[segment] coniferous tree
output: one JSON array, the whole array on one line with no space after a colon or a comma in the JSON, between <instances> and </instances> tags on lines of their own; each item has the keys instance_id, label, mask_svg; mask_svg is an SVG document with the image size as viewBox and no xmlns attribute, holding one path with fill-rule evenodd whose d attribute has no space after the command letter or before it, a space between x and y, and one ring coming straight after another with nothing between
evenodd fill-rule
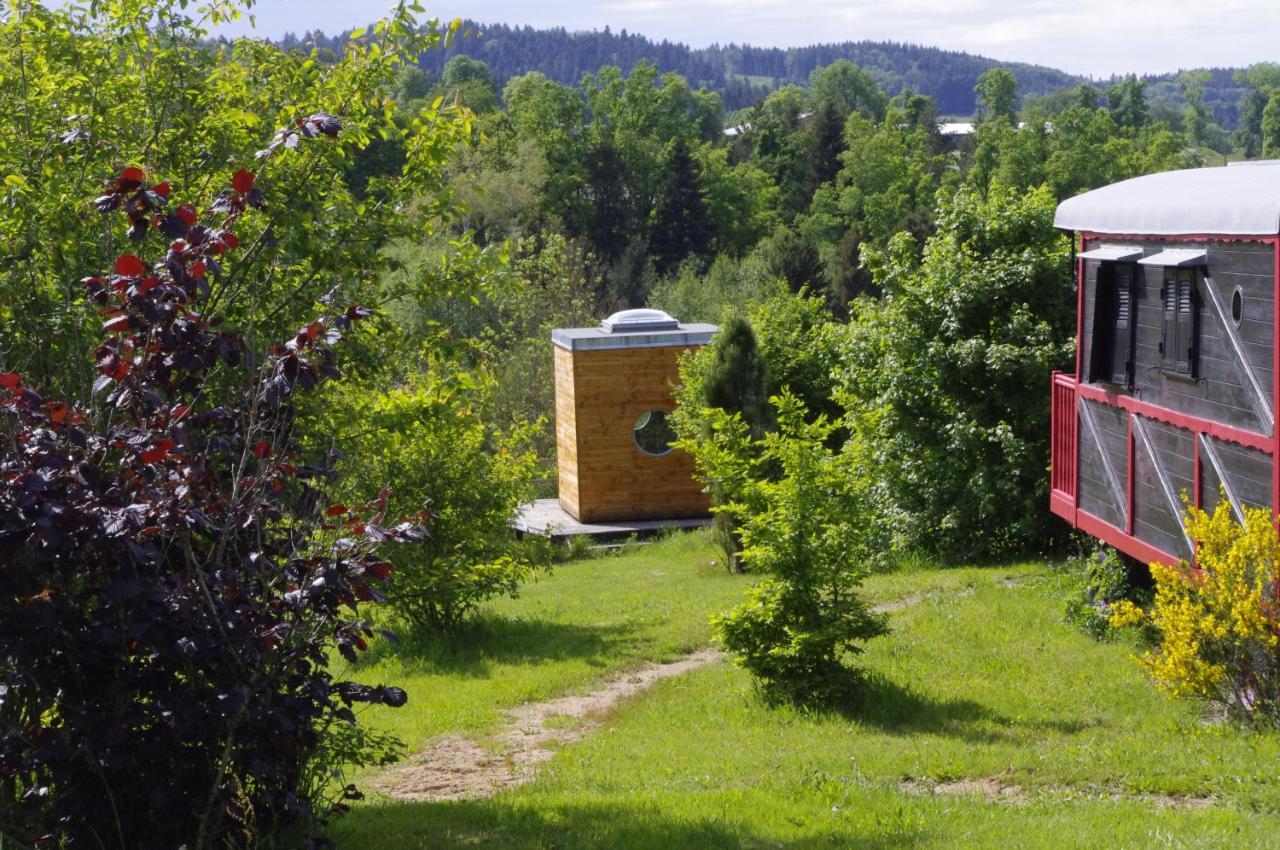
<instances>
[{"instance_id":1,"label":"coniferous tree","mask_svg":"<svg viewBox=\"0 0 1280 850\"><path fill-rule=\"evenodd\" d=\"M590 150L586 165L587 177L585 189L589 208L586 217L586 234L602 258L612 261L621 256L628 243L629 216L626 195L623 163L611 138L606 136Z\"/></svg>"},{"instance_id":2,"label":"coniferous tree","mask_svg":"<svg viewBox=\"0 0 1280 850\"><path fill-rule=\"evenodd\" d=\"M827 102L822 105L815 114L811 130L812 137L809 161L809 173L810 191L834 179L842 167L840 156L845 151L845 145L843 140L844 118L833 104Z\"/></svg>"},{"instance_id":3,"label":"coniferous tree","mask_svg":"<svg viewBox=\"0 0 1280 850\"><path fill-rule=\"evenodd\" d=\"M717 335L713 344L713 359L703 389L705 406L738 414L749 427L752 438L758 440L764 435L770 420L767 367L759 350L753 328L746 318L735 316L727 321ZM719 510L715 515L714 528L716 540L731 571L739 570L740 535L737 522L731 513ZM713 504L724 505L739 498L739 494L729 492L724 482L713 481L710 488Z\"/></svg>"},{"instance_id":4,"label":"coniferous tree","mask_svg":"<svg viewBox=\"0 0 1280 850\"><path fill-rule=\"evenodd\" d=\"M650 253L654 260L657 271L664 274L671 271L688 256L705 254L710 248L713 232L701 183L701 170L684 140L677 140L672 146L667 159L663 187L655 212L653 229L650 240Z\"/></svg>"}]
</instances>

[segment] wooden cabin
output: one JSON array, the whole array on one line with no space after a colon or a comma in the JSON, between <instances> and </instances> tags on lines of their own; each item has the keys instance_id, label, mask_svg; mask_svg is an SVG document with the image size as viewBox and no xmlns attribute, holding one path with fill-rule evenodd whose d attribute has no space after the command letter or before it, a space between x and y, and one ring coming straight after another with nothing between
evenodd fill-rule
<instances>
[{"instance_id":1,"label":"wooden cabin","mask_svg":"<svg viewBox=\"0 0 1280 850\"><path fill-rule=\"evenodd\" d=\"M678 360L684 352L710 342L718 327L707 324L683 324L660 310L637 309L615 313L597 327L553 330L555 369L559 502L562 508L580 522L671 519L708 516L710 499L694 478L693 457L670 446L675 435L666 417L675 407L672 387L678 378Z\"/></svg>"},{"instance_id":2,"label":"wooden cabin","mask_svg":"<svg viewBox=\"0 0 1280 850\"><path fill-rule=\"evenodd\" d=\"M1280 507L1280 478L1275 413L1280 394L1277 332L1280 322L1280 163L1270 162L1168 172L1131 179L1068 199L1058 207L1054 224L1077 234L1078 345L1074 373L1052 375L1051 510L1078 528L1140 560L1170 563L1193 557L1193 547L1182 526L1183 495L1207 511L1225 497L1240 518L1244 506Z\"/></svg>"}]
</instances>

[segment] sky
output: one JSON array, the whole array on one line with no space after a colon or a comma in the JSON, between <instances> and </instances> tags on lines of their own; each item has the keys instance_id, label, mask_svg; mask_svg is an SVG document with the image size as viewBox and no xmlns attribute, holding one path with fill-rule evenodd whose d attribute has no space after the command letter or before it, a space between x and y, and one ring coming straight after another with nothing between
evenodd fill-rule
<instances>
[{"instance_id":1,"label":"sky","mask_svg":"<svg viewBox=\"0 0 1280 850\"><path fill-rule=\"evenodd\" d=\"M1272 0L976 0L603 0L599 2L556 0L426 0L427 16L448 20L462 16L479 22L586 30L610 28L697 46L733 42L782 47L863 39L901 41L973 53L1004 61L1030 62L1096 78L1128 73L1159 73L1194 67L1238 67L1261 61L1280 61L1280 4ZM257 20L256 34L269 37L316 28L332 34L382 16L393 0L259 0L253 11ZM243 34L248 26L238 23L224 33Z\"/></svg>"}]
</instances>

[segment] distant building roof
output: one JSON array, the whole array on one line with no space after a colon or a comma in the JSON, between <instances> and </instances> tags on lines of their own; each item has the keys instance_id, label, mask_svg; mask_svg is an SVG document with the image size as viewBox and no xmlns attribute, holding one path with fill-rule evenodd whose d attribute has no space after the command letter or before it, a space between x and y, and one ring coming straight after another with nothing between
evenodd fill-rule
<instances>
[{"instance_id":1,"label":"distant building roof","mask_svg":"<svg viewBox=\"0 0 1280 850\"><path fill-rule=\"evenodd\" d=\"M975 131L975 125L971 122L945 122L938 125L939 133L944 136L953 136L972 135Z\"/></svg>"},{"instance_id":2,"label":"distant building roof","mask_svg":"<svg viewBox=\"0 0 1280 850\"><path fill-rule=\"evenodd\" d=\"M1135 178L1090 191L1065 201L1058 206L1054 222L1056 227L1068 230L1118 234L1148 235L1280 235L1280 161L1248 163L1251 167L1215 167L1164 172Z\"/></svg>"}]
</instances>

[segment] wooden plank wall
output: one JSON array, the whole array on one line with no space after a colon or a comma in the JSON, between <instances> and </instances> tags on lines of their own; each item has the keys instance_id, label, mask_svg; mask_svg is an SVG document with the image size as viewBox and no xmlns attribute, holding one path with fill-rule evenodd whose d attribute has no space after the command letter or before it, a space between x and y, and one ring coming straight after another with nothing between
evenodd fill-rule
<instances>
[{"instance_id":1,"label":"wooden plank wall","mask_svg":"<svg viewBox=\"0 0 1280 850\"><path fill-rule=\"evenodd\" d=\"M1240 363L1230 347L1224 327L1208 304L1201 307L1199 381L1167 375L1161 371L1162 303L1163 268L1144 266L1145 274L1138 274L1135 307L1137 325L1134 397L1168 409L1265 434L1271 433L1258 415ZM1192 242L1141 240L1118 237L1089 240L1088 248L1104 242L1144 247L1147 256L1170 247L1208 247L1208 276L1220 302L1229 308L1237 286L1242 294L1243 318L1237 330L1249 365L1261 386L1270 393L1273 383L1274 252L1272 246L1261 242ZM1092 347L1092 330L1099 262L1086 261L1082 358L1086 373Z\"/></svg>"},{"instance_id":2,"label":"wooden plank wall","mask_svg":"<svg viewBox=\"0 0 1280 850\"><path fill-rule=\"evenodd\" d=\"M1078 483L1078 503L1080 508L1118 528L1126 528L1127 522L1124 511L1127 500L1128 476L1128 424L1126 411L1089 401L1082 402L1093 419L1101 445L1094 440L1092 430L1081 424L1077 431L1079 472ZM1121 489L1122 496L1119 505L1102 461L1104 451Z\"/></svg>"},{"instance_id":3,"label":"wooden plank wall","mask_svg":"<svg viewBox=\"0 0 1280 850\"><path fill-rule=\"evenodd\" d=\"M1134 534L1139 540L1180 558L1190 558L1192 554L1183 531L1183 495L1191 499L1194 494L1194 438L1192 432L1151 420L1144 420L1155 456L1149 455L1142 440L1134 440L1134 491L1135 511ZM1161 474L1171 489L1176 504L1171 504L1160 479Z\"/></svg>"},{"instance_id":4,"label":"wooden plank wall","mask_svg":"<svg viewBox=\"0 0 1280 850\"><path fill-rule=\"evenodd\" d=\"M571 352L554 345L555 394L555 411L558 469L558 497L561 505L572 515L580 518L576 424L575 387L573 377L573 358Z\"/></svg>"},{"instance_id":5,"label":"wooden plank wall","mask_svg":"<svg viewBox=\"0 0 1280 850\"><path fill-rule=\"evenodd\" d=\"M694 477L693 458L678 450L659 457L647 455L634 444L633 431L636 420L647 410L673 411L675 405L671 387L678 374L678 358L689 346L664 347L570 351L558 347L555 353L557 390L557 439L559 455L560 502L565 509L582 522L634 519L654 519L708 515L710 501Z\"/></svg>"}]
</instances>

